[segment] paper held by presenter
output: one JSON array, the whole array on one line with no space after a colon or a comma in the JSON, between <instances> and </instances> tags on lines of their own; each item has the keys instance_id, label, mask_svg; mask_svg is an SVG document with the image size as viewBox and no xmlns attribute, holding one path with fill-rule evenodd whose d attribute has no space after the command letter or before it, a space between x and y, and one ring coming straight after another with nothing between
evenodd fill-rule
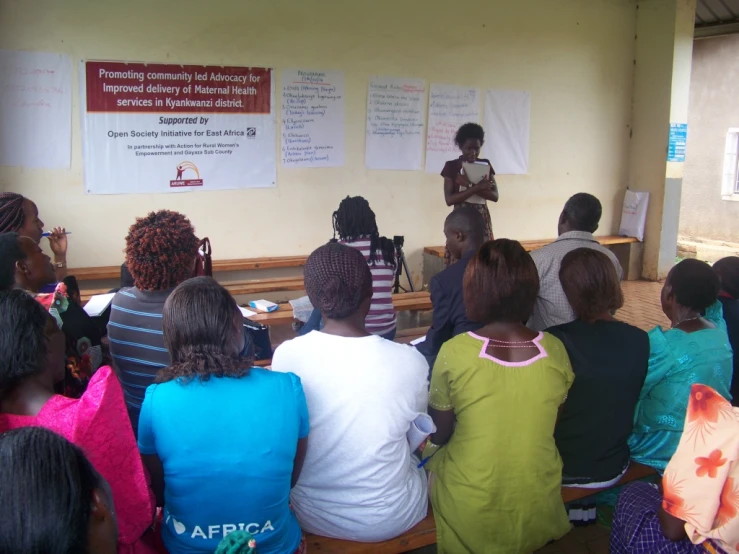
<instances>
[{"instance_id":1,"label":"paper held by presenter","mask_svg":"<svg viewBox=\"0 0 739 554\"><path fill-rule=\"evenodd\" d=\"M484 179L489 178L490 172L490 167L487 163L477 162L463 162L463 167L462 171L467 177L470 182L470 186L477 184ZM486 200L478 195L476 194L468 198L465 202L479 204L485 204ZM460 187L460 192L467 190Z\"/></svg>"}]
</instances>

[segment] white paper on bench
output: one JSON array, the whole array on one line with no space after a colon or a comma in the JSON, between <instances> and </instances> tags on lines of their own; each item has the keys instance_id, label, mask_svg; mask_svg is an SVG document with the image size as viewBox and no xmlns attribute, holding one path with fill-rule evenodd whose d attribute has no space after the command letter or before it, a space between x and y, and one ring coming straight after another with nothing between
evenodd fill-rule
<instances>
[{"instance_id":1,"label":"white paper on bench","mask_svg":"<svg viewBox=\"0 0 739 554\"><path fill-rule=\"evenodd\" d=\"M84 307L84 311L91 317L95 317L100 315L107 309L116 293L107 293L109 294L96 295L92 296Z\"/></svg>"},{"instance_id":2,"label":"white paper on bench","mask_svg":"<svg viewBox=\"0 0 739 554\"><path fill-rule=\"evenodd\" d=\"M423 337L420 337L411 341L409 345L416 346L422 343L426 340L426 336L421 336Z\"/></svg>"},{"instance_id":3,"label":"white paper on bench","mask_svg":"<svg viewBox=\"0 0 739 554\"><path fill-rule=\"evenodd\" d=\"M436 431L436 427L431 417L427 414L421 412L411 424L409 431L407 433L407 438L410 446L411 454L425 441L428 436Z\"/></svg>"},{"instance_id":4,"label":"white paper on bench","mask_svg":"<svg viewBox=\"0 0 739 554\"><path fill-rule=\"evenodd\" d=\"M239 308L243 316L247 318L257 315L256 312L250 310L246 308L239 306Z\"/></svg>"}]
</instances>

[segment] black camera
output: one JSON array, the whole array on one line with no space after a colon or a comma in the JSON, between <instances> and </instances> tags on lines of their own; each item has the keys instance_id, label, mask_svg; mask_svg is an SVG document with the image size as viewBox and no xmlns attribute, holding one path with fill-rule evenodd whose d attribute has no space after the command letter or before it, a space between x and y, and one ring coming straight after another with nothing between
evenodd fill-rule
<instances>
[{"instance_id":1,"label":"black camera","mask_svg":"<svg viewBox=\"0 0 739 554\"><path fill-rule=\"evenodd\" d=\"M402 248L404 245L404 236L394 236L393 239L393 243L396 249Z\"/></svg>"}]
</instances>

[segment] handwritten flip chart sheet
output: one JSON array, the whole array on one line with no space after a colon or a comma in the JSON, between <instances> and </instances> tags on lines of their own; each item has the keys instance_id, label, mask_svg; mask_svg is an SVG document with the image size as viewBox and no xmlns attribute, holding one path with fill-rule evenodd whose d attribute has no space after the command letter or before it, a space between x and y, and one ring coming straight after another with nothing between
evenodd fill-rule
<instances>
[{"instance_id":1,"label":"handwritten flip chart sheet","mask_svg":"<svg viewBox=\"0 0 739 554\"><path fill-rule=\"evenodd\" d=\"M530 111L531 97L529 92L512 90L488 90L485 97L484 120L483 124L486 134L486 139L482 149L484 157L490 160L497 174L527 174L529 162L530 120Z\"/></svg>"},{"instance_id":2,"label":"handwritten flip chart sheet","mask_svg":"<svg viewBox=\"0 0 739 554\"><path fill-rule=\"evenodd\" d=\"M459 127L464 124L470 122L478 123L480 119L480 89L449 85L431 84L429 95L429 110L426 149L426 172L439 174L442 170L446 161L457 158L460 154L458 148L454 143L454 138Z\"/></svg>"},{"instance_id":3,"label":"handwritten flip chart sheet","mask_svg":"<svg viewBox=\"0 0 739 554\"><path fill-rule=\"evenodd\" d=\"M71 91L72 79L70 58L66 55L40 52L1 50L0 55L0 165L43 168L66 169L70 168L71 152Z\"/></svg>"},{"instance_id":4,"label":"handwritten flip chart sheet","mask_svg":"<svg viewBox=\"0 0 739 554\"><path fill-rule=\"evenodd\" d=\"M345 161L345 80L343 72L331 71L285 70L282 75L282 165L286 167L332 167L343 166Z\"/></svg>"},{"instance_id":5,"label":"handwritten flip chart sheet","mask_svg":"<svg viewBox=\"0 0 739 554\"><path fill-rule=\"evenodd\" d=\"M367 117L365 164L370 169L403 170L420 170L422 166L424 127L424 114L426 102L426 92L425 81L416 79L406 79L387 77L375 77L369 82Z\"/></svg>"}]
</instances>

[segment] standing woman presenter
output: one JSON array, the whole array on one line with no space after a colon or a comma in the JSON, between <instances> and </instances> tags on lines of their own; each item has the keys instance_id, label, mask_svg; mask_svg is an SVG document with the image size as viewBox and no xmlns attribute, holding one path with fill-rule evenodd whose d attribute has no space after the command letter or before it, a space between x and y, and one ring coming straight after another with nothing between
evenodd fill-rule
<instances>
[{"instance_id":1,"label":"standing woman presenter","mask_svg":"<svg viewBox=\"0 0 739 554\"><path fill-rule=\"evenodd\" d=\"M485 223L485 241L493 240L493 234L491 216L487 206L487 201L498 202L499 194L495 177L495 172L489 160L478 158L484 141L484 130L480 125L473 123L466 123L459 128L455 137L455 143L461 151L461 156L457 159L446 162L441 174L444 179L444 195L447 206L452 206L456 209L463 206L470 206L478 210L481 214ZM470 163L487 164L489 168L488 175L475 184L470 181L464 169L463 163ZM445 264L449 266L459 260L453 258L447 248L445 252Z\"/></svg>"}]
</instances>

